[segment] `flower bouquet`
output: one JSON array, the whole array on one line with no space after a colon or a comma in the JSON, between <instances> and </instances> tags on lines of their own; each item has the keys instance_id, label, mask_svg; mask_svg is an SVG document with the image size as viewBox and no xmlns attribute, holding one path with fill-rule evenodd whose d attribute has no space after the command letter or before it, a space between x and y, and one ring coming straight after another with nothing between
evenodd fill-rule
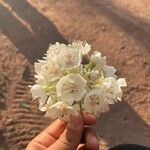
<instances>
[{"instance_id":1,"label":"flower bouquet","mask_svg":"<svg viewBox=\"0 0 150 150\"><path fill-rule=\"evenodd\" d=\"M124 78L118 78L115 73L116 73L116 69L112 66L108 66L106 62L106 57L102 57L100 52L96 51L89 58L87 63L83 63L83 58L88 54L91 49L91 45L85 42L78 41L68 45L57 43L50 45L45 56L40 60L34 64L36 75L35 74L36 82L31 88L31 91L33 99L37 99L39 102L39 109L45 112L45 116L52 119L56 119L59 118L68 121L71 115L74 115L78 113L88 113L92 114L97 118L99 118L100 114L109 110L109 105L121 101L122 95L122 89L120 88L127 86Z\"/></svg>"}]
</instances>

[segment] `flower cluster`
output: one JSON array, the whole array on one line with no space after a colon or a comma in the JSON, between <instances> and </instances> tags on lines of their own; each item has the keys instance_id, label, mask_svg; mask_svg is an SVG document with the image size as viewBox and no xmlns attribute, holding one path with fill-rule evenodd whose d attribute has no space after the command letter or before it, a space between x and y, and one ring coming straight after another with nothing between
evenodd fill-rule
<instances>
[{"instance_id":1,"label":"flower cluster","mask_svg":"<svg viewBox=\"0 0 150 150\"><path fill-rule=\"evenodd\" d=\"M96 51L90 57L87 64L83 64L83 57L88 54L91 49L91 47L88 43L84 42L72 42L72 44L67 45L56 42L54 45L50 45L48 50L46 54L43 58L43 60L39 60L35 64L35 70L36 74L35 76L36 80L36 84L31 87L31 91L33 99L38 99L39 103L39 109L45 112L46 117L53 119L60 118L64 120L69 120L70 116L79 113L90 113L94 115L98 118L101 112L105 112L109 110L109 104L113 104L118 101L121 101L122 95L122 87L126 86L126 82L124 78L117 78L115 68L106 64L106 57L102 57L100 52Z\"/></svg>"}]
</instances>

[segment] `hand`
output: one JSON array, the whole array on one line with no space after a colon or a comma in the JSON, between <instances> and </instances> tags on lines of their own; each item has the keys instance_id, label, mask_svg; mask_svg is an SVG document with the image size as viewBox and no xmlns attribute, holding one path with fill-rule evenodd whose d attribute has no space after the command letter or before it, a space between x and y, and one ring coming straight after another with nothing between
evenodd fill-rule
<instances>
[{"instance_id":1,"label":"hand","mask_svg":"<svg viewBox=\"0 0 150 150\"><path fill-rule=\"evenodd\" d=\"M95 117L89 114L83 117L80 115L76 116L72 116L69 123L67 123L63 121L58 119L55 121L48 127L42 132L38 135L28 144L27 149L28 150L82 150L86 149L93 150L98 150L99 145L98 142L95 131L90 127L91 125L95 124L96 120ZM84 142L84 143L81 142L85 141Z\"/></svg>"}]
</instances>

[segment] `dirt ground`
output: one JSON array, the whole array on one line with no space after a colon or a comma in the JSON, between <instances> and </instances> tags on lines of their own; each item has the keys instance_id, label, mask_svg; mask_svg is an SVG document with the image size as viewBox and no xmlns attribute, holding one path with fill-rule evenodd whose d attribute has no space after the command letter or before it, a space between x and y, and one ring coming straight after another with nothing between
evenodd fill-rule
<instances>
[{"instance_id":1,"label":"dirt ground","mask_svg":"<svg viewBox=\"0 0 150 150\"><path fill-rule=\"evenodd\" d=\"M105 150L113 146L124 143L134 143L144 145L150 147L150 1L148 0L68 0L64 1L60 0L24 0L20 1L12 0L0 0L0 150L20 150L24 149L30 140L49 124L49 120L45 119L37 108L37 103L32 101L29 92L28 86L34 83L34 75L33 62L42 57L48 47L49 43L53 43L57 41L67 43L73 40L85 40L91 44L93 49L101 51L103 55L107 56L108 63L116 67L118 71L117 74L121 77L125 77L127 81L128 87L124 90L123 101L115 105L111 106L110 111L102 115L96 126L97 132L99 133L100 149Z\"/></svg>"}]
</instances>

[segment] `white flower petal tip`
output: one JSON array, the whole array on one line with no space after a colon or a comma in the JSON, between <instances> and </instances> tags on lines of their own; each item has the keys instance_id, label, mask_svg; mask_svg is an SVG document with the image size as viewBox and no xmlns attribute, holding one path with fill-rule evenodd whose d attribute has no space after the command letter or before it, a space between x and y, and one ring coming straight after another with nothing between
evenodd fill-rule
<instances>
[{"instance_id":1,"label":"white flower petal tip","mask_svg":"<svg viewBox=\"0 0 150 150\"><path fill-rule=\"evenodd\" d=\"M119 78L117 81L118 85L121 87L127 87L127 84L125 78Z\"/></svg>"},{"instance_id":2,"label":"white flower petal tip","mask_svg":"<svg viewBox=\"0 0 150 150\"><path fill-rule=\"evenodd\" d=\"M85 55L89 53L91 49L91 45L88 44L88 43L80 41L75 41L77 42L72 42L72 46L75 48L79 49L82 53L82 55Z\"/></svg>"},{"instance_id":3,"label":"white flower petal tip","mask_svg":"<svg viewBox=\"0 0 150 150\"><path fill-rule=\"evenodd\" d=\"M106 66L108 65L104 66L104 76L105 78L112 77L116 79L118 77L114 74L116 73L116 69L112 66Z\"/></svg>"},{"instance_id":4,"label":"white flower petal tip","mask_svg":"<svg viewBox=\"0 0 150 150\"><path fill-rule=\"evenodd\" d=\"M91 61L94 65L93 70L98 70L98 71L103 69L103 68L106 64L106 57L101 57L101 53L97 51L95 51L93 55L92 54L90 61L91 59Z\"/></svg>"},{"instance_id":5,"label":"white flower petal tip","mask_svg":"<svg viewBox=\"0 0 150 150\"><path fill-rule=\"evenodd\" d=\"M59 54L62 49L66 48L66 45L62 43L57 42L54 44L50 44L50 45L47 51L47 55L51 55L50 56L57 54L55 55Z\"/></svg>"},{"instance_id":6,"label":"white flower petal tip","mask_svg":"<svg viewBox=\"0 0 150 150\"><path fill-rule=\"evenodd\" d=\"M34 84L31 88L32 97L36 99L36 98L40 98L46 100L47 98L47 96L43 89L42 89L40 85L35 84L35 86Z\"/></svg>"}]
</instances>

